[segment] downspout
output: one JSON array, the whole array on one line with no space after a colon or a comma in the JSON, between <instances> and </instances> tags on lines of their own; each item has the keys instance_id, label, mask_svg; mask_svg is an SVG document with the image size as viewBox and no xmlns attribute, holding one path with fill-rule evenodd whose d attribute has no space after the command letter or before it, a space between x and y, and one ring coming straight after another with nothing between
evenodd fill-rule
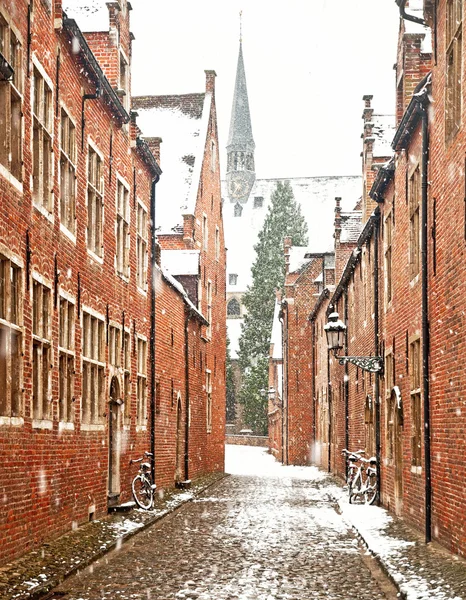
<instances>
[{"instance_id":1,"label":"downspout","mask_svg":"<svg viewBox=\"0 0 466 600\"><path fill-rule=\"evenodd\" d=\"M374 350L375 356L380 356L379 308L379 244L380 222L380 210L377 206L374 216L375 220L374 231ZM375 426L376 462L378 471L377 484L378 488L377 492L377 504L380 504L381 496L381 422L380 413L381 415L380 405L380 373L376 371L374 384L375 398Z\"/></svg>"},{"instance_id":2,"label":"downspout","mask_svg":"<svg viewBox=\"0 0 466 600\"><path fill-rule=\"evenodd\" d=\"M432 497L431 474L431 446L429 388L429 374L430 334L428 314L428 234L427 230L428 222L428 173L429 151L428 122L428 112L424 102L421 106L422 116L422 182L421 186L422 200L421 215L422 223L421 227L422 241L421 253L422 293L422 331L423 341L422 345L423 365L423 395L424 417L424 443L425 465L425 540L428 544L432 539L431 524L431 507Z\"/></svg>"},{"instance_id":3,"label":"downspout","mask_svg":"<svg viewBox=\"0 0 466 600\"><path fill-rule=\"evenodd\" d=\"M285 341L284 332L285 330L284 325L283 308L282 304L282 308L279 314L279 320L281 324L282 330L282 380L281 413L281 461L284 465L284 413L285 391L286 385L285 381L286 379L284 365L285 367Z\"/></svg>"},{"instance_id":4,"label":"downspout","mask_svg":"<svg viewBox=\"0 0 466 600\"><path fill-rule=\"evenodd\" d=\"M396 0L397 5L399 6L400 16L402 19L416 23L424 26L428 26L428 25L424 19L419 17L406 13L405 5L407 0Z\"/></svg>"},{"instance_id":5,"label":"downspout","mask_svg":"<svg viewBox=\"0 0 466 600\"><path fill-rule=\"evenodd\" d=\"M332 425L332 406L330 372L330 351L331 350L327 349L327 394L328 416L328 472L331 473L331 447Z\"/></svg>"},{"instance_id":6,"label":"downspout","mask_svg":"<svg viewBox=\"0 0 466 600\"><path fill-rule=\"evenodd\" d=\"M155 423L156 401L156 371L155 367L156 363L155 355L156 349L155 345L156 325L156 296L155 292L156 238L156 185L160 179L160 175L156 175L152 182L151 191L151 205L150 209L151 225L151 266L150 289L150 309L151 313L150 334L150 365L151 381L150 404L150 451L152 455L151 469L152 481L155 482Z\"/></svg>"},{"instance_id":7,"label":"downspout","mask_svg":"<svg viewBox=\"0 0 466 600\"><path fill-rule=\"evenodd\" d=\"M189 325L190 313L189 308L186 307L185 312L186 312L185 321L185 340L184 344L185 356L184 358L185 362L185 446L184 459L185 483L189 482L189 405L190 401L189 392L190 388L189 381Z\"/></svg>"},{"instance_id":8,"label":"downspout","mask_svg":"<svg viewBox=\"0 0 466 600\"><path fill-rule=\"evenodd\" d=\"M345 419L345 448L349 450L349 373L348 362L345 362L344 390ZM349 316L348 303L348 289L349 288L345 287L344 298L345 303L344 316L344 321L347 325ZM345 331L345 346L344 351L346 357L349 353L348 336L348 327Z\"/></svg>"},{"instance_id":9,"label":"downspout","mask_svg":"<svg viewBox=\"0 0 466 600\"><path fill-rule=\"evenodd\" d=\"M316 435L316 390L315 386L316 368L316 330L315 319L311 319L311 324L312 348L312 372L311 388L312 400L312 451L311 455L313 458L313 462L315 462L316 442L317 444Z\"/></svg>"}]
</instances>

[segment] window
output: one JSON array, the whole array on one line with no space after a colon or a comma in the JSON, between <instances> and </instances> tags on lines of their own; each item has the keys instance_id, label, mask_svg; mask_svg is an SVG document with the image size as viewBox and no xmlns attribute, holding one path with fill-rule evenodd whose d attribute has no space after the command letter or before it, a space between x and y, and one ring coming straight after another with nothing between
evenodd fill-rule
<instances>
[{"instance_id":1,"label":"window","mask_svg":"<svg viewBox=\"0 0 466 600\"><path fill-rule=\"evenodd\" d=\"M236 274L229 274L229 285L237 285L238 275Z\"/></svg>"},{"instance_id":2,"label":"window","mask_svg":"<svg viewBox=\"0 0 466 600\"><path fill-rule=\"evenodd\" d=\"M206 372L206 386L207 402L206 407L207 427L207 431L209 434L212 430L212 386L211 373L208 369Z\"/></svg>"},{"instance_id":3,"label":"window","mask_svg":"<svg viewBox=\"0 0 466 600\"><path fill-rule=\"evenodd\" d=\"M393 355L391 352L386 355L385 360L385 368L384 372L385 384L385 396L389 396L394 385Z\"/></svg>"},{"instance_id":4,"label":"window","mask_svg":"<svg viewBox=\"0 0 466 600\"><path fill-rule=\"evenodd\" d=\"M61 113L60 157L60 214L61 224L74 234L76 233L75 222L76 188L76 140L75 127L66 112L62 108Z\"/></svg>"},{"instance_id":5,"label":"window","mask_svg":"<svg viewBox=\"0 0 466 600\"><path fill-rule=\"evenodd\" d=\"M241 314L241 309L239 301L235 298L233 298L228 302L227 309L227 316L230 317L239 317Z\"/></svg>"},{"instance_id":6,"label":"window","mask_svg":"<svg viewBox=\"0 0 466 600\"><path fill-rule=\"evenodd\" d=\"M445 108L445 131L447 140L452 138L459 129L461 122L461 97L462 93L461 89L462 73L462 0L447 0L446 11L446 81Z\"/></svg>"},{"instance_id":7,"label":"window","mask_svg":"<svg viewBox=\"0 0 466 600\"><path fill-rule=\"evenodd\" d=\"M215 235L215 256L216 260L219 260L220 256L220 234L218 226L216 226Z\"/></svg>"},{"instance_id":8,"label":"window","mask_svg":"<svg viewBox=\"0 0 466 600\"><path fill-rule=\"evenodd\" d=\"M137 426L145 426L147 422L147 342L143 339L137 337Z\"/></svg>"},{"instance_id":9,"label":"window","mask_svg":"<svg viewBox=\"0 0 466 600\"><path fill-rule=\"evenodd\" d=\"M118 369L121 365L121 353L122 349L121 342L122 337L121 335L121 331L118 327L114 326L109 326L109 338L108 345L109 359L109 364Z\"/></svg>"},{"instance_id":10,"label":"window","mask_svg":"<svg viewBox=\"0 0 466 600\"><path fill-rule=\"evenodd\" d=\"M418 339L410 344L410 352L409 356L410 368L411 396L411 443L412 457L411 461L413 466L417 467L421 466L421 441L422 436L421 399L421 367L420 344L420 340Z\"/></svg>"},{"instance_id":11,"label":"window","mask_svg":"<svg viewBox=\"0 0 466 600\"><path fill-rule=\"evenodd\" d=\"M129 191L121 181L117 179L117 204L116 227L116 269L118 274L125 277L129 277L129 222L130 218L129 203Z\"/></svg>"},{"instance_id":12,"label":"window","mask_svg":"<svg viewBox=\"0 0 466 600\"><path fill-rule=\"evenodd\" d=\"M51 344L51 292L49 288L34 280L33 285L33 384L33 418L37 420L52 419L51 402L50 377L50 370L52 365Z\"/></svg>"},{"instance_id":13,"label":"window","mask_svg":"<svg viewBox=\"0 0 466 600\"><path fill-rule=\"evenodd\" d=\"M60 296L59 319L59 420L63 422L73 422L73 416L74 372L75 349L74 330L74 307L73 303Z\"/></svg>"},{"instance_id":14,"label":"window","mask_svg":"<svg viewBox=\"0 0 466 600\"><path fill-rule=\"evenodd\" d=\"M234 217L241 217L243 209L243 207L238 203L236 203L234 207Z\"/></svg>"},{"instance_id":15,"label":"window","mask_svg":"<svg viewBox=\"0 0 466 600\"><path fill-rule=\"evenodd\" d=\"M203 215L202 225L202 229L203 245L204 250L207 250L208 246L208 227L207 216Z\"/></svg>"},{"instance_id":16,"label":"window","mask_svg":"<svg viewBox=\"0 0 466 600\"><path fill-rule=\"evenodd\" d=\"M375 453L375 420L374 416L375 410L374 402L371 396L367 394L365 404L365 447L367 456L373 456Z\"/></svg>"},{"instance_id":17,"label":"window","mask_svg":"<svg viewBox=\"0 0 466 600\"><path fill-rule=\"evenodd\" d=\"M131 417L131 340L130 331L125 331L123 335L124 346L123 347L123 359L124 381L124 418L125 424L129 424Z\"/></svg>"},{"instance_id":18,"label":"window","mask_svg":"<svg viewBox=\"0 0 466 600\"><path fill-rule=\"evenodd\" d=\"M87 206L88 213L87 236L87 245L88 249L101 258L103 254L102 240L103 242L103 234L102 230L103 224L103 191L102 168L102 159L89 145L88 150L88 173Z\"/></svg>"},{"instance_id":19,"label":"window","mask_svg":"<svg viewBox=\"0 0 466 600\"><path fill-rule=\"evenodd\" d=\"M209 324L207 328L207 336L210 338L212 335L212 282L209 280L207 284L207 319L209 323Z\"/></svg>"},{"instance_id":20,"label":"window","mask_svg":"<svg viewBox=\"0 0 466 600\"><path fill-rule=\"evenodd\" d=\"M0 74L0 138L2 142L0 146L0 163L18 180L22 180L22 112L21 108L22 100L22 51L21 46L14 32L0 15L0 53L9 64L13 72L12 78L4 80Z\"/></svg>"},{"instance_id":21,"label":"window","mask_svg":"<svg viewBox=\"0 0 466 600\"><path fill-rule=\"evenodd\" d=\"M21 290L21 270L7 258L0 255L0 391L0 415L10 417L20 416L22 400L21 370L22 364L22 334L20 306Z\"/></svg>"},{"instance_id":22,"label":"window","mask_svg":"<svg viewBox=\"0 0 466 600\"><path fill-rule=\"evenodd\" d=\"M254 208L262 208L263 204L263 197L261 196L257 196L255 197L254 198Z\"/></svg>"},{"instance_id":23,"label":"window","mask_svg":"<svg viewBox=\"0 0 466 600\"><path fill-rule=\"evenodd\" d=\"M421 182L420 167L418 165L412 174L409 180L409 208L410 230L410 269L411 279L415 278L419 273L420 269L420 202Z\"/></svg>"},{"instance_id":24,"label":"window","mask_svg":"<svg viewBox=\"0 0 466 600\"><path fill-rule=\"evenodd\" d=\"M129 82L129 76L128 62L120 51L119 74L119 87L118 94L122 99L122 103L124 107L128 113L130 105Z\"/></svg>"},{"instance_id":25,"label":"window","mask_svg":"<svg viewBox=\"0 0 466 600\"><path fill-rule=\"evenodd\" d=\"M137 285L142 289L147 290L147 273L148 239L148 224L147 211L144 206L138 203L137 212L137 243L136 241L137 249Z\"/></svg>"},{"instance_id":26,"label":"window","mask_svg":"<svg viewBox=\"0 0 466 600\"><path fill-rule=\"evenodd\" d=\"M104 320L83 311L82 353L83 357L82 390L82 422L85 424L98 424L102 422L104 414L105 372L105 349Z\"/></svg>"},{"instance_id":27,"label":"window","mask_svg":"<svg viewBox=\"0 0 466 600\"><path fill-rule=\"evenodd\" d=\"M392 298L392 223L392 212L390 212L385 220L385 268L386 294L387 304L391 302Z\"/></svg>"},{"instance_id":28,"label":"window","mask_svg":"<svg viewBox=\"0 0 466 600\"><path fill-rule=\"evenodd\" d=\"M35 204L49 213L52 213L52 137L53 119L52 90L47 82L36 67L33 68L33 87L34 91L33 108L33 196Z\"/></svg>"}]
</instances>

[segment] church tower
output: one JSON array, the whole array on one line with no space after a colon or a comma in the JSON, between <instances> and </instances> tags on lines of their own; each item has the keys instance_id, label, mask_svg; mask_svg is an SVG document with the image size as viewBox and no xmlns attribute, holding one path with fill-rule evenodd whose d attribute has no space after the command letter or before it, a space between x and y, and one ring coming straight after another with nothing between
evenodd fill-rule
<instances>
[{"instance_id":1,"label":"church tower","mask_svg":"<svg viewBox=\"0 0 466 600\"><path fill-rule=\"evenodd\" d=\"M242 204L247 202L256 178L254 162L254 155L255 145L253 137L247 90L242 48L242 41L240 37L240 43L235 86L227 150L227 169L226 178L228 194L231 202Z\"/></svg>"}]
</instances>

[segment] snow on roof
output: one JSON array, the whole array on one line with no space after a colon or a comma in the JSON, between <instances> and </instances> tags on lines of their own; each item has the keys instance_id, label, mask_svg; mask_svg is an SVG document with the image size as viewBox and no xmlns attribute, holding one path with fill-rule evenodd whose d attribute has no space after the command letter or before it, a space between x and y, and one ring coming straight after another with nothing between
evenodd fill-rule
<instances>
[{"instance_id":1,"label":"snow on roof","mask_svg":"<svg viewBox=\"0 0 466 600\"><path fill-rule=\"evenodd\" d=\"M373 157L380 158L391 157L393 154L393 150L391 146L396 130L395 119L395 115L380 115L374 114L372 118L372 136L374 137L373 152Z\"/></svg>"},{"instance_id":2,"label":"snow on roof","mask_svg":"<svg viewBox=\"0 0 466 600\"><path fill-rule=\"evenodd\" d=\"M77 23L81 31L88 32L109 31L109 12L106 0L63 0L63 10L69 18L74 19Z\"/></svg>"},{"instance_id":3,"label":"snow on roof","mask_svg":"<svg viewBox=\"0 0 466 600\"><path fill-rule=\"evenodd\" d=\"M424 34L424 37L421 43L421 53L429 54L433 52L432 45L432 36L431 29L425 26L405 19L404 22L404 34ZM424 16L422 3L413 4L413 0L411 0L407 13L420 18Z\"/></svg>"},{"instance_id":4,"label":"snow on roof","mask_svg":"<svg viewBox=\"0 0 466 600\"><path fill-rule=\"evenodd\" d=\"M237 284L231 287L227 279L227 292L243 293L252 282L251 267L255 259L255 245L269 207L271 195L276 186L278 179L258 179L255 183L247 203L243 205L242 217L234 217L234 204L228 201L226 182L222 180L222 196L225 200L223 212L227 253L227 272L238 274ZM361 195L362 183L360 176L329 176L324 177L288 178L293 190L296 201L300 204L302 213L308 224L309 250L315 253L333 250L334 217L335 197L342 196L342 208L348 211L352 209ZM257 195L263 197L263 205L254 207L254 199Z\"/></svg>"},{"instance_id":5,"label":"snow on roof","mask_svg":"<svg viewBox=\"0 0 466 600\"><path fill-rule=\"evenodd\" d=\"M273 347L272 358L275 359L283 359L282 348L282 326L279 320L279 315L281 306L280 302L276 300L275 304L271 336L270 343Z\"/></svg>"},{"instance_id":6,"label":"snow on roof","mask_svg":"<svg viewBox=\"0 0 466 600\"><path fill-rule=\"evenodd\" d=\"M156 202L156 224L158 233L172 233L178 231L183 223L182 215L194 213L201 167L206 140L208 120L210 115L211 94L204 93L175 96L150 96L133 98L133 107L138 113L138 124L144 135L151 137L161 137L160 162L162 173L160 181L157 185Z\"/></svg>"},{"instance_id":7,"label":"snow on roof","mask_svg":"<svg viewBox=\"0 0 466 600\"><path fill-rule=\"evenodd\" d=\"M200 252L197 250L161 250L161 260L163 268L167 270L172 276L181 275L198 275L199 271L199 262Z\"/></svg>"},{"instance_id":8,"label":"snow on roof","mask_svg":"<svg viewBox=\"0 0 466 600\"><path fill-rule=\"evenodd\" d=\"M162 268L162 272L163 276L181 295L186 304L190 307L192 311L202 318L203 320L207 321L207 320L189 298L187 293L185 289L182 284L169 273L166 269Z\"/></svg>"},{"instance_id":9,"label":"snow on roof","mask_svg":"<svg viewBox=\"0 0 466 600\"><path fill-rule=\"evenodd\" d=\"M242 333L241 329L244 319L227 319L227 334L229 342L230 355L231 359L238 359L239 345L239 339Z\"/></svg>"},{"instance_id":10,"label":"snow on roof","mask_svg":"<svg viewBox=\"0 0 466 600\"><path fill-rule=\"evenodd\" d=\"M290 249L289 262L289 273L293 273L301 270L311 259L309 256L305 257L312 251L309 247L292 246Z\"/></svg>"},{"instance_id":11,"label":"snow on roof","mask_svg":"<svg viewBox=\"0 0 466 600\"><path fill-rule=\"evenodd\" d=\"M357 242L358 239L363 227L362 218L362 211L353 211L349 212L341 212L341 228L340 241L344 243L348 243Z\"/></svg>"}]
</instances>

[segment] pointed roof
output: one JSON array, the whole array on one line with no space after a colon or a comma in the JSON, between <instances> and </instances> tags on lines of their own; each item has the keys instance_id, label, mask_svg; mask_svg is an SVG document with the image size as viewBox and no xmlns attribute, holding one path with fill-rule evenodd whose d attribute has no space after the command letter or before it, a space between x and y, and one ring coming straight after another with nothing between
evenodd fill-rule
<instances>
[{"instance_id":1,"label":"pointed roof","mask_svg":"<svg viewBox=\"0 0 466 600\"><path fill-rule=\"evenodd\" d=\"M253 137L247 90L246 78L243 58L242 45L240 40L239 53L231 117L229 135L227 147L228 151L237 149L240 150L254 151L255 145Z\"/></svg>"}]
</instances>

